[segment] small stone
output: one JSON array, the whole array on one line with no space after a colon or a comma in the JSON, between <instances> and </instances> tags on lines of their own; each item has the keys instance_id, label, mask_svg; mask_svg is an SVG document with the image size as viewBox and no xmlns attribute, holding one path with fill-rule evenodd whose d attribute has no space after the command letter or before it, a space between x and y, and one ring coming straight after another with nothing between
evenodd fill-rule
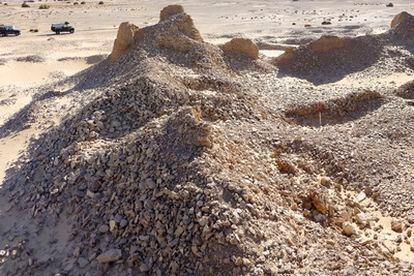
<instances>
[{"instance_id":1,"label":"small stone","mask_svg":"<svg viewBox=\"0 0 414 276\"><path fill-rule=\"evenodd\" d=\"M84 268L89 262L88 260L82 257L79 257L77 261L80 268Z\"/></svg>"},{"instance_id":2,"label":"small stone","mask_svg":"<svg viewBox=\"0 0 414 276\"><path fill-rule=\"evenodd\" d=\"M348 236L350 236L354 234L355 234L355 230L354 226L350 223L348 222L344 222L342 226L343 233Z\"/></svg>"},{"instance_id":3,"label":"small stone","mask_svg":"<svg viewBox=\"0 0 414 276\"><path fill-rule=\"evenodd\" d=\"M101 254L96 258L99 263L109 263L114 262L122 258L122 253L120 249L111 249Z\"/></svg>"},{"instance_id":4,"label":"small stone","mask_svg":"<svg viewBox=\"0 0 414 276\"><path fill-rule=\"evenodd\" d=\"M331 186L332 182L331 178L330 178L326 176L323 176L319 178L319 182L322 186L329 187Z\"/></svg>"},{"instance_id":5,"label":"small stone","mask_svg":"<svg viewBox=\"0 0 414 276\"><path fill-rule=\"evenodd\" d=\"M66 271L66 273L71 271L74 268L75 264L75 259L71 259L65 263L63 269L65 273Z\"/></svg>"},{"instance_id":6,"label":"small stone","mask_svg":"<svg viewBox=\"0 0 414 276\"><path fill-rule=\"evenodd\" d=\"M86 193L87 196L91 198L93 198L97 195L96 194L92 192L88 189Z\"/></svg>"},{"instance_id":7,"label":"small stone","mask_svg":"<svg viewBox=\"0 0 414 276\"><path fill-rule=\"evenodd\" d=\"M140 267L140 271L143 272L147 272L151 269L150 266L149 266L146 264L142 264Z\"/></svg>"},{"instance_id":8,"label":"small stone","mask_svg":"<svg viewBox=\"0 0 414 276\"><path fill-rule=\"evenodd\" d=\"M356 200L359 202L360 202L366 199L366 195L365 192L361 192L356 196Z\"/></svg>"},{"instance_id":9,"label":"small stone","mask_svg":"<svg viewBox=\"0 0 414 276\"><path fill-rule=\"evenodd\" d=\"M367 215L368 214L362 213L358 213L355 217L357 223L360 225L365 227L368 224L369 218Z\"/></svg>"},{"instance_id":10,"label":"small stone","mask_svg":"<svg viewBox=\"0 0 414 276\"><path fill-rule=\"evenodd\" d=\"M400 221L394 220L394 218L391 222L391 229L396 232L398 233L402 233L403 232L404 224Z\"/></svg>"},{"instance_id":11,"label":"small stone","mask_svg":"<svg viewBox=\"0 0 414 276\"><path fill-rule=\"evenodd\" d=\"M122 219L120 223L120 227L123 228L124 228L128 225L128 221L126 219Z\"/></svg>"},{"instance_id":12,"label":"small stone","mask_svg":"<svg viewBox=\"0 0 414 276\"><path fill-rule=\"evenodd\" d=\"M80 249L81 251L80 247L76 247L73 252L73 256L78 257L80 256Z\"/></svg>"},{"instance_id":13,"label":"small stone","mask_svg":"<svg viewBox=\"0 0 414 276\"><path fill-rule=\"evenodd\" d=\"M101 225L99 228L99 232L102 233L107 233L109 229L108 225L104 224L106 225Z\"/></svg>"},{"instance_id":14,"label":"small stone","mask_svg":"<svg viewBox=\"0 0 414 276\"><path fill-rule=\"evenodd\" d=\"M113 232L115 229L116 225L116 221L114 220L110 220L109 222L109 226L110 232Z\"/></svg>"}]
</instances>

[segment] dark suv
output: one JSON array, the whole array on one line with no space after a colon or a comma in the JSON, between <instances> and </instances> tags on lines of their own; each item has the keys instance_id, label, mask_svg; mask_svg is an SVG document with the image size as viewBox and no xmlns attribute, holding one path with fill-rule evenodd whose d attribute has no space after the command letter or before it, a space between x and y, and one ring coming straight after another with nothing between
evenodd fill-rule
<instances>
[{"instance_id":1,"label":"dark suv","mask_svg":"<svg viewBox=\"0 0 414 276\"><path fill-rule=\"evenodd\" d=\"M12 35L19 36L21 33L21 31L15 27L13 26L0 25L0 36L5 36Z\"/></svg>"},{"instance_id":2,"label":"dark suv","mask_svg":"<svg viewBox=\"0 0 414 276\"><path fill-rule=\"evenodd\" d=\"M75 30L73 26L71 26L69 22L64 22L66 23L52 24L51 29L51 30L57 34L64 32L74 33Z\"/></svg>"}]
</instances>

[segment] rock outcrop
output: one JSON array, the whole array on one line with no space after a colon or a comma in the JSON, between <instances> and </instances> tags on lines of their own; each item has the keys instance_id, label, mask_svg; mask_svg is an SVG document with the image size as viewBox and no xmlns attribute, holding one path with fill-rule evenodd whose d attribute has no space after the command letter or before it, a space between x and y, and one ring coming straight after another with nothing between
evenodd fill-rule
<instances>
[{"instance_id":1,"label":"rock outcrop","mask_svg":"<svg viewBox=\"0 0 414 276\"><path fill-rule=\"evenodd\" d=\"M133 45L135 40L134 41L135 34L139 29L138 27L131 23L127 22L124 22L120 24L118 31L117 36L114 43L113 49L111 53L110 58L114 60L125 54Z\"/></svg>"},{"instance_id":2,"label":"rock outcrop","mask_svg":"<svg viewBox=\"0 0 414 276\"><path fill-rule=\"evenodd\" d=\"M391 28L395 28L399 25L402 24L406 24L414 21L414 17L410 14L409 13L404 11L396 15L391 22L390 26Z\"/></svg>"},{"instance_id":3,"label":"rock outcrop","mask_svg":"<svg viewBox=\"0 0 414 276\"><path fill-rule=\"evenodd\" d=\"M225 53L231 55L241 55L249 58L254 60L259 58L259 49L255 43L251 40L246 38L233 38L232 40L224 44L222 48Z\"/></svg>"},{"instance_id":4,"label":"rock outcrop","mask_svg":"<svg viewBox=\"0 0 414 276\"><path fill-rule=\"evenodd\" d=\"M162 9L160 13L160 22L164 21L171 18L173 16L182 13L184 13L184 8L180 5L169 5Z\"/></svg>"},{"instance_id":5,"label":"rock outcrop","mask_svg":"<svg viewBox=\"0 0 414 276\"><path fill-rule=\"evenodd\" d=\"M414 16L404 11L394 17L391 23L391 28L390 32L393 38L395 39L410 40L414 40Z\"/></svg>"},{"instance_id":6,"label":"rock outcrop","mask_svg":"<svg viewBox=\"0 0 414 276\"><path fill-rule=\"evenodd\" d=\"M165 7L161 12L161 19L159 24L143 28L139 28L133 24L128 22L123 22L119 27L118 32L110 58L110 59L115 60L129 51L132 47L147 47L171 49L180 52L187 52L195 48L195 42L203 42L201 35L195 26L191 16L185 13L182 6L176 5Z\"/></svg>"}]
</instances>

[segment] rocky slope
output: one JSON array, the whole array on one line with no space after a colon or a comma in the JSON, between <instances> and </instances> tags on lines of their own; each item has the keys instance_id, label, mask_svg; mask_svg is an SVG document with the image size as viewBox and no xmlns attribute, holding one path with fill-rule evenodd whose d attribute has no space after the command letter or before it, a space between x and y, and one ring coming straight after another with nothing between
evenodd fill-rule
<instances>
[{"instance_id":1,"label":"rocky slope","mask_svg":"<svg viewBox=\"0 0 414 276\"><path fill-rule=\"evenodd\" d=\"M403 70L414 73L403 61L411 57L411 33L402 37L396 23L388 34L353 39L325 37L296 50L289 51L274 66L258 54L257 46L247 39L236 39L220 47L204 42L189 15L178 5L161 10L160 23L141 29L130 23L121 23L112 54L108 59L79 74L40 93L28 107L0 128L0 135L36 126L43 129L42 134L31 143L26 154L8 172L1 199L7 198L11 209L1 215L6 223L0 230L0 271L6 275L44 275L51 272L72 275L135 275L139 273L151 275L218 275L332 274L337 275L372 274L410 275L414 269L412 263L414 243L412 236L413 210L412 189L414 166L414 109L405 96L410 92L395 92L395 83L373 83L368 80L374 76L392 75ZM327 84L318 86L295 78L279 78L287 63L292 76L308 73ZM327 78L340 79L349 74L353 83L334 83ZM73 103L52 111L50 107L63 99ZM58 124L47 129L45 123L53 115ZM376 58L357 62L367 51ZM314 65L307 70L297 66L304 61ZM408 91L410 85L396 91ZM367 80L358 84L358 78Z\"/></svg>"}]
</instances>

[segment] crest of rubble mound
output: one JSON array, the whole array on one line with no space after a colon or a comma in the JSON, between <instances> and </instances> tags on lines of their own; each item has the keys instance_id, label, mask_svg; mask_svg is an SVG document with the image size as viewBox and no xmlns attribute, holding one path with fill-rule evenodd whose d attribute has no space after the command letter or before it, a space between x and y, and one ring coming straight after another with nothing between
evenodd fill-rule
<instances>
[{"instance_id":1,"label":"crest of rubble mound","mask_svg":"<svg viewBox=\"0 0 414 276\"><path fill-rule=\"evenodd\" d=\"M122 23L119 28L117 38L116 38L110 60L114 61L131 52L132 49L142 49L151 54L163 56L174 63L191 65L207 65L208 68L227 68L226 64L235 57L250 62L259 58L259 50L256 44L249 39L243 38L235 38L225 44L221 48L211 44L204 42L202 37L199 31L196 27L191 16L185 13L183 7L179 5L171 5L164 8L160 13L160 19L158 23L149 27L140 28L128 22Z\"/></svg>"},{"instance_id":2,"label":"crest of rubble mound","mask_svg":"<svg viewBox=\"0 0 414 276\"><path fill-rule=\"evenodd\" d=\"M173 5L165 7L162 11L161 10L159 23L154 25L143 28L140 28L128 22L121 22L111 55L112 59L115 60L129 52L129 50L135 47L141 47L155 49L171 49L180 52L188 52L197 48L197 45L203 41L201 35L195 26L191 16L185 13L183 7L179 5Z\"/></svg>"}]
</instances>

